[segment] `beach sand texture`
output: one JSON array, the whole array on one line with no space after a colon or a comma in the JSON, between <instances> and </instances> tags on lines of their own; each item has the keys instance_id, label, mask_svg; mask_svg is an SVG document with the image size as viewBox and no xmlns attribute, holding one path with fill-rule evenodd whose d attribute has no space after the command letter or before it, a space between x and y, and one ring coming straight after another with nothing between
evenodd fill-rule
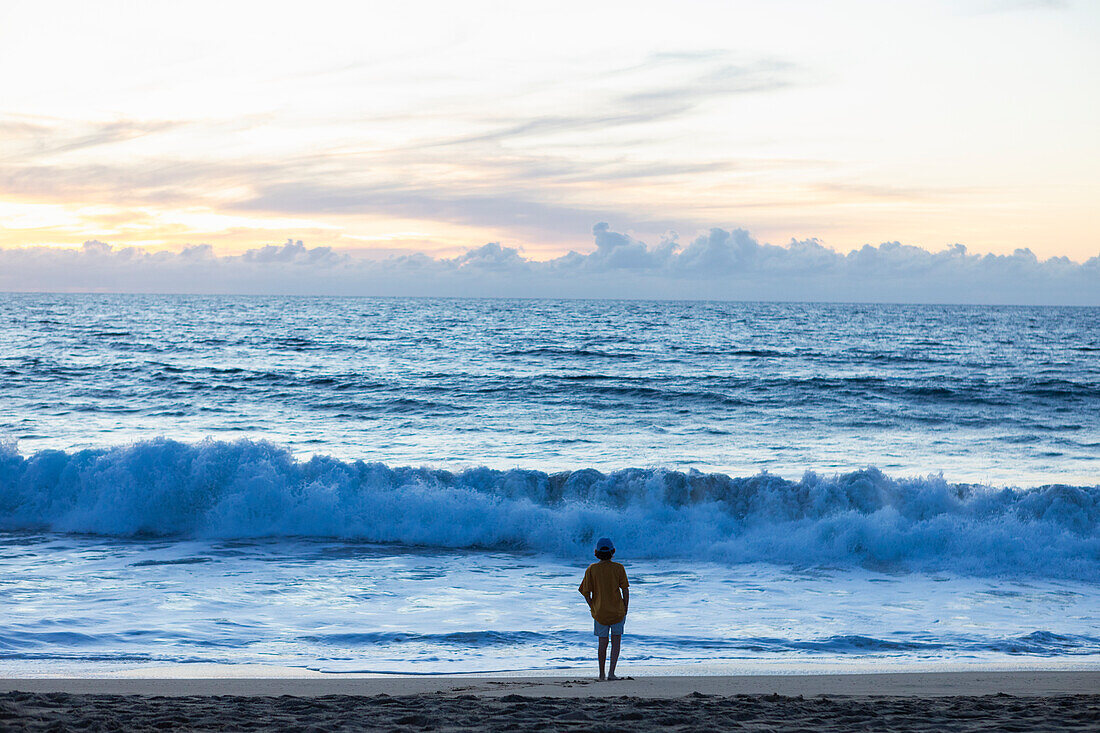
<instances>
[{"instance_id":1,"label":"beach sand texture","mask_svg":"<svg viewBox=\"0 0 1100 733\"><path fill-rule=\"evenodd\" d=\"M902 731L1097 730L1100 726L1100 672L973 673L724 677L650 677L599 684L585 678L462 678L458 677L326 679L0 679L0 730L378 730L401 731L545 730L594 731L812 730L819 731L874 730Z\"/></svg>"},{"instance_id":2,"label":"beach sand texture","mask_svg":"<svg viewBox=\"0 0 1100 733\"><path fill-rule=\"evenodd\" d=\"M0 696L0 730L320 730L457 731L502 730L632 731L787 730L845 731L850 730L928 731L1048 730L1095 731L1100 725L1100 695L1073 695L1048 697L968 696L927 698L887 696L852 698L765 696L759 695L709 696L698 693L679 698L595 697L577 699L510 695L495 698L437 693L407 696L242 697L238 696L161 697L10 692Z\"/></svg>"}]
</instances>

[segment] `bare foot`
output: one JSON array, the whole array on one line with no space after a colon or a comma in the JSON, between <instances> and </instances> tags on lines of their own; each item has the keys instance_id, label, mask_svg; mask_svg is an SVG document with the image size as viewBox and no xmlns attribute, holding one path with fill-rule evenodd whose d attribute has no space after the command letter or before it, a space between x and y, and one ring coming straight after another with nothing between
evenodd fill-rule
<instances>
[{"instance_id":1,"label":"bare foot","mask_svg":"<svg viewBox=\"0 0 1100 733\"><path fill-rule=\"evenodd\" d=\"M605 681L606 679L606 677L605 676L601 674L598 678L598 681Z\"/></svg>"},{"instance_id":2,"label":"bare foot","mask_svg":"<svg viewBox=\"0 0 1100 733\"><path fill-rule=\"evenodd\" d=\"M622 679L613 673L607 676L609 681L614 681Z\"/></svg>"}]
</instances>

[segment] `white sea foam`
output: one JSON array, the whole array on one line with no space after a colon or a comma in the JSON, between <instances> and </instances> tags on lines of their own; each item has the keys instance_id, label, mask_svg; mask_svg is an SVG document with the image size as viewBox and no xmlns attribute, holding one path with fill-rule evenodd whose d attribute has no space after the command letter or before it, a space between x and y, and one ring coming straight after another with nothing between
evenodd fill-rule
<instances>
[{"instance_id":1,"label":"white sea foam","mask_svg":"<svg viewBox=\"0 0 1100 733\"><path fill-rule=\"evenodd\" d=\"M1015 574L1083 579L1100 578L1100 487L1053 485L1019 490L949 483L941 477L894 479L873 468L830 477L808 473L798 482L763 473L745 478L657 469L630 469L605 474L591 469L551 474L536 471L476 469L459 472L344 461L322 456L299 462L284 447L253 441L184 443L160 438L123 447L72 452L44 451L23 457L12 446L0 449L0 527L10 530L42 529L126 537L143 535L212 538L307 536L454 548L498 548L571 556L586 550L595 537L609 533L636 558L698 558L727 563L755 562L907 570L944 570L981 575Z\"/></svg>"}]
</instances>

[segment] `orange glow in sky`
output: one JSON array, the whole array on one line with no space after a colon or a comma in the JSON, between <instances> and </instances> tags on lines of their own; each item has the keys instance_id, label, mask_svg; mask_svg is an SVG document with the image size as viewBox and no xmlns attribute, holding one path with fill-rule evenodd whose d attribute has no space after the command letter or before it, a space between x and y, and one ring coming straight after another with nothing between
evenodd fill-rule
<instances>
[{"instance_id":1,"label":"orange glow in sky","mask_svg":"<svg viewBox=\"0 0 1100 733\"><path fill-rule=\"evenodd\" d=\"M591 227L601 220L653 243L670 231L685 239L711 227L742 227L772 244L815 237L840 252L891 240L937 250L957 241L978 252L1009 253L1018 248L1081 261L1100 253L1100 101L1100 3L995 0L895 2L744 1L740 2L628 3L254 3L68 2L4 3L0 16L0 247L75 245L90 239L157 250L207 242L226 254L288 239L379 255L415 251L447 256L496 240L539 260L592 248Z\"/></svg>"}]
</instances>

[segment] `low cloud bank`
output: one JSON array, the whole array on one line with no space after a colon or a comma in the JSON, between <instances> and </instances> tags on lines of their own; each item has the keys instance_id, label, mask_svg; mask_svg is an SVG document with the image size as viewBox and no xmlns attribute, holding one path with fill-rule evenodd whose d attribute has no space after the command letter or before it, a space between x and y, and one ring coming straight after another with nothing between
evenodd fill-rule
<instances>
[{"instance_id":1,"label":"low cloud bank","mask_svg":"<svg viewBox=\"0 0 1100 733\"><path fill-rule=\"evenodd\" d=\"M89 241L79 248L32 247L0 250L0 289L12 291L62 291L357 295L613 298L683 298L687 299L1100 305L1100 255L1080 264L1062 256L1040 261L1028 248L1009 255L976 255L957 244L937 253L893 241L841 254L811 239L780 246L760 243L744 230L713 229L682 245L674 236L651 246L600 223L594 227L595 249L587 254L573 252L549 261L531 261L518 249L492 242L446 260L418 254L375 260L291 241L250 250L240 255L217 255L209 245L190 246L178 252L156 252Z\"/></svg>"}]
</instances>

